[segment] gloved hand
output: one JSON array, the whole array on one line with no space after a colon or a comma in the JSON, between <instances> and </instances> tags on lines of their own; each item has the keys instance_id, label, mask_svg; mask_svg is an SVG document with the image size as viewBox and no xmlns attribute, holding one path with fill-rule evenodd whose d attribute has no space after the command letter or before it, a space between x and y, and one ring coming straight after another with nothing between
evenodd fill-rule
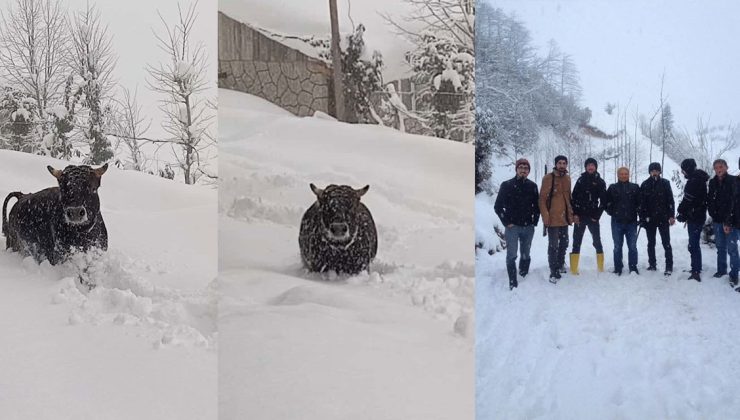
<instances>
[{"instance_id":1,"label":"gloved hand","mask_svg":"<svg viewBox=\"0 0 740 420\"><path fill-rule=\"evenodd\" d=\"M687 218L682 214L678 214L676 218L677 221L680 222L686 222L687 220Z\"/></svg>"}]
</instances>

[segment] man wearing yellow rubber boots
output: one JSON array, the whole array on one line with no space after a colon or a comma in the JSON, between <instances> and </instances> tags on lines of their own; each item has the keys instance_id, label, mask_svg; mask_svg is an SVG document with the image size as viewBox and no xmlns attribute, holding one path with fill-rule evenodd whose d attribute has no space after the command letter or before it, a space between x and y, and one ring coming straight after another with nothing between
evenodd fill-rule
<instances>
[{"instance_id":1,"label":"man wearing yellow rubber boots","mask_svg":"<svg viewBox=\"0 0 740 420\"><path fill-rule=\"evenodd\" d=\"M606 194L606 184L597 171L598 167L597 161L589 157L585 162L585 170L577 180L572 193L572 204L574 216L573 247L570 256L570 269L572 274L578 274L580 250L586 227L591 234L597 258L597 267L599 272L604 272L604 257L600 234L600 227L599 220L605 208Z\"/></svg>"}]
</instances>

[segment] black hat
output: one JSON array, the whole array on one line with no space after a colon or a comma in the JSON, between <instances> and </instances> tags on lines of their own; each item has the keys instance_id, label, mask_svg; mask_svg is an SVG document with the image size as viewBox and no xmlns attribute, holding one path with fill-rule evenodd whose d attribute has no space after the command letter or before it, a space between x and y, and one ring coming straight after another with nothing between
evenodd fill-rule
<instances>
[{"instance_id":1,"label":"black hat","mask_svg":"<svg viewBox=\"0 0 740 420\"><path fill-rule=\"evenodd\" d=\"M690 158L682 161L681 165L680 165L682 170L686 172L688 174L692 173L696 168L696 163L694 159Z\"/></svg>"},{"instance_id":2,"label":"black hat","mask_svg":"<svg viewBox=\"0 0 740 420\"><path fill-rule=\"evenodd\" d=\"M565 160L567 164L568 160L567 157L566 157L562 155L559 155L555 157L554 162L556 165L559 161L564 160Z\"/></svg>"},{"instance_id":3,"label":"black hat","mask_svg":"<svg viewBox=\"0 0 740 420\"><path fill-rule=\"evenodd\" d=\"M649 164L649 173L650 173L655 170L662 172L662 171L660 163L656 162L653 162Z\"/></svg>"},{"instance_id":4,"label":"black hat","mask_svg":"<svg viewBox=\"0 0 740 420\"><path fill-rule=\"evenodd\" d=\"M598 165L597 161L593 158L588 158L585 160L584 167L585 169L589 164L593 164L597 167L595 168L598 169Z\"/></svg>"}]
</instances>

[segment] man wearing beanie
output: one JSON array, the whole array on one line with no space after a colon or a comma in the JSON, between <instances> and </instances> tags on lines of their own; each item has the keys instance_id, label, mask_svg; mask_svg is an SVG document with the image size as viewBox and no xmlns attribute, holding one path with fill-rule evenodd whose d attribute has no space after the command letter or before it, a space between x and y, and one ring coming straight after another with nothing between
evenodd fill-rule
<instances>
[{"instance_id":1,"label":"man wearing beanie","mask_svg":"<svg viewBox=\"0 0 740 420\"><path fill-rule=\"evenodd\" d=\"M618 182L610 185L607 191L606 211L611 217L611 227L614 244L613 255L615 267L613 272L618 275L622 274L623 265L622 256L622 247L625 237L628 247L628 258L629 272L639 274L637 267L638 259L638 254L636 245L638 224L638 213L640 209L639 185L629 182L629 169L621 166L618 170Z\"/></svg>"},{"instance_id":2,"label":"man wearing beanie","mask_svg":"<svg viewBox=\"0 0 740 420\"><path fill-rule=\"evenodd\" d=\"M729 219L732 208L732 194L735 181L734 176L728 174L728 165L724 159L717 159L712 163L715 175L709 182L707 201L707 209L713 225L717 255L717 271L713 277L720 278L728 274L727 260L728 254L730 258L730 278L737 278L740 261L737 244L737 232L733 230L726 234L724 228L725 224L729 224Z\"/></svg>"},{"instance_id":3,"label":"man wearing beanie","mask_svg":"<svg viewBox=\"0 0 740 420\"><path fill-rule=\"evenodd\" d=\"M560 274L564 267L565 255L568 245L568 227L574 220L571 204L571 181L567 173L567 166L568 162L566 156L557 156L554 161L555 165L553 172L545 175L542 180L539 202L540 212L549 237L548 260L550 271L550 282L554 284L561 278Z\"/></svg>"},{"instance_id":4,"label":"man wearing beanie","mask_svg":"<svg viewBox=\"0 0 740 420\"><path fill-rule=\"evenodd\" d=\"M700 237L702 229L706 219L706 213L707 181L710 177L705 171L696 168L696 162L692 159L684 159L681 164L682 173L687 180L684 190L684 195L682 200L678 207L676 220L687 223L689 239L688 249L691 256L691 274L689 278L691 280L701 281L700 275L702 268L702 258L700 246Z\"/></svg>"},{"instance_id":5,"label":"man wearing beanie","mask_svg":"<svg viewBox=\"0 0 740 420\"><path fill-rule=\"evenodd\" d=\"M578 274L578 266L581 246L586 227L591 234L597 258L597 267L599 272L604 272L604 257L600 234L600 227L599 220L605 208L606 192L606 184L597 171L598 167L597 161L589 157L584 164L585 170L577 180L572 193L572 204L574 216L573 247L570 256L570 269L572 274Z\"/></svg>"},{"instance_id":6,"label":"man wearing beanie","mask_svg":"<svg viewBox=\"0 0 740 420\"><path fill-rule=\"evenodd\" d=\"M655 251L656 239L656 231L659 233L664 251L665 261L664 276L671 276L673 268L673 261L672 248L670 242L670 228L675 222L675 203L670 182L665 179L661 178L661 164L654 162L649 165L649 176L640 186L641 205L640 212L641 225L645 230L648 241L647 247L648 255L648 271L657 271L657 263Z\"/></svg>"},{"instance_id":7,"label":"man wearing beanie","mask_svg":"<svg viewBox=\"0 0 740 420\"><path fill-rule=\"evenodd\" d=\"M538 199L539 195L537 185L532 181L527 179L530 169L530 163L525 159L518 159L515 166L516 173L515 177L502 183L494 206L494 210L505 227L505 238L507 246L507 256L506 261L510 290L518 286L516 263L518 246L521 257L519 264L519 274L524 278L528 273L531 260L530 255L531 244L539 217Z\"/></svg>"}]
</instances>

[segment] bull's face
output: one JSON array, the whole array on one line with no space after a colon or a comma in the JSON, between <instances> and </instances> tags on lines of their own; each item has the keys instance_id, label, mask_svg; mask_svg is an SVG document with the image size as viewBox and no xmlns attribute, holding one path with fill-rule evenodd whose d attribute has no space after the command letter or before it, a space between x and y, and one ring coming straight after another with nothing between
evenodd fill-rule
<instances>
[{"instance_id":1,"label":"bull's face","mask_svg":"<svg viewBox=\"0 0 740 420\"><path fill-rule=\"evenodd\" d=\"M83 165L78 166L70 165L63 170L58 170L48 165L47 169L58 181L63 214L65 223L72 225L84 225L93 221L94 217L99 212L100 203L97 191L101 184L101 178L109 166L106 164L96 169Z\"/></svg>"},{"instance_id":2,"label":"bull's face","mask_svg":"<svg viewBox=\"0 0 740 420\"><path fill-rule=\"evenodd\" d=\"M360 209L360 197L364 195L369 189L369 185L357 190L347 186L330 185L324 189L317 188L314 184L310 184L311 189L317 197L319 205L322 225L324 231L324 235L329 241L341 244L350 242L357 232L359 225L358 217Z\"/></svg>"}]
</instances>

